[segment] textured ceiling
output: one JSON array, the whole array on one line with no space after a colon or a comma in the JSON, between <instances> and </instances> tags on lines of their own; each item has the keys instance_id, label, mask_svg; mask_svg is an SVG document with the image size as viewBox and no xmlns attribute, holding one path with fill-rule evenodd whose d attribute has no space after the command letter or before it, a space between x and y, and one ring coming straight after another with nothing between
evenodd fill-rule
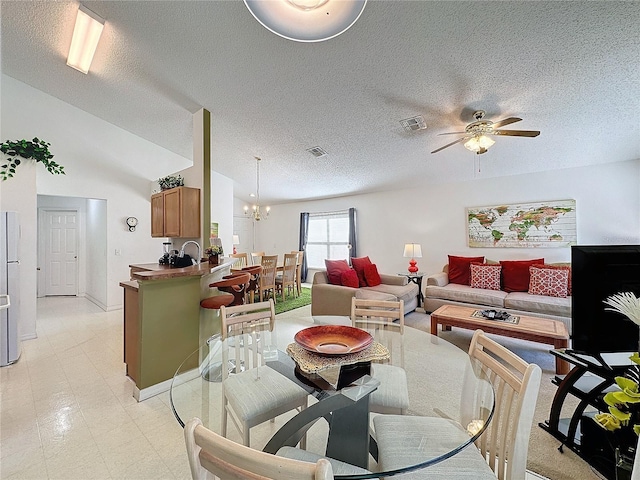
<instances>
[{"instance_id":1,"label":"textured ceiling","mask_svg":"<svg viewBox=\"0 0 640 480\"><path fill-rule=\"evenodd\" d=\"M324 43L298 43L280 38L259 25L240 0L212 1L88 1L83 3L107 21L89 76L65 66L77 8L76 2L1 1L2 72L185 157L192 158L191 115L203 106L212 113L212 162L214 170L235 180L236 196L246 199L255 188L255 155L261 156L261 195L264 201L277 202L419 186L434 183L502 176L640 158L640 2L590 1L369 1L359 21L345 33ZM457 138L436 134L463 129L475 109L485 109L490 120L519 115L524 120L511 128L542 131L537 138L498 138L487 154L476 156L459 144L433 155L431 151ZM398 121L417 115L424 116L428 129L410 134L405 132ZM320 145L329 155L315 159L306 149Z\"/></svg>"}]
</instances>

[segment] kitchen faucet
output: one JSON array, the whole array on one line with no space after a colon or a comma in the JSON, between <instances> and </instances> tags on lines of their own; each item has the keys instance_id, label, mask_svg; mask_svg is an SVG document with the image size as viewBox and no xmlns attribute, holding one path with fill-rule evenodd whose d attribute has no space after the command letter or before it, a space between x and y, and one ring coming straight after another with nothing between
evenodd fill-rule
<instances>
[{"instance_id":1,"label":"kitchen faucet","mask_svg":"<svg viewBox=\"0 0 640 480\"><path fill-rule=\"evenodd\" d=\"M194 261L194 264L200 264L201 258L201 248L198 242L194 241L186 241L182 246L178 256L183 259L185 252L185 246L188 244L195 244L198 250L197 258L198 259Z\"/></svg>"}]
</instances>

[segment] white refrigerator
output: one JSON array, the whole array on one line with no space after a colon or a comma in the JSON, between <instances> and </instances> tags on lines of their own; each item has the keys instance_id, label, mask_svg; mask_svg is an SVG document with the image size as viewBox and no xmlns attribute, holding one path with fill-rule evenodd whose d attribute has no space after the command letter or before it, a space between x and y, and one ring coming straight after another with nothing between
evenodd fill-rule
<instances>
[{"instance_id":1,"label":"white refrigerator","mask_svg":"<svg viewBox=\"0 0 640 480\"><path fill-rule=\"evenodd\" d=\"M19 272L18 245L20 230L17 212L0 212L0 297L7 295L10 300L9 308L0 308L0 367L12 364L17 361L20 355L19 312L20 303L19 286Z\"/></svg>"}]
</instances>

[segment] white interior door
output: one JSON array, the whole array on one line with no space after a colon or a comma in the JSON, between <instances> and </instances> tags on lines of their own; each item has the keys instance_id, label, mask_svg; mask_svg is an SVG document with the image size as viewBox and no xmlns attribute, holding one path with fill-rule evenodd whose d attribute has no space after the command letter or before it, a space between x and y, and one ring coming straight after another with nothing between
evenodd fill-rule
<instances>
[{"instance_id":1,"label":"white interior door","mask_svg":"<svg viewBox=\"0 0 640 480\"><path fill-rule=\"evenodd\" d=\"M45 211L45 236L46 240L45 255L46 270L45 275L45 295L77 295L78 288L77 284L78 274L77 270L78 240L78 212L74 211Z\"/></svg>"}]
</instances>

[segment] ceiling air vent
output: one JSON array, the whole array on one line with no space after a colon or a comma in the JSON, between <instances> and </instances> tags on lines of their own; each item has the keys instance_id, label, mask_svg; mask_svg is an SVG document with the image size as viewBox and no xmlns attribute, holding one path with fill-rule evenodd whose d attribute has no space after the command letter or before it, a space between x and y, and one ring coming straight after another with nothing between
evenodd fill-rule
<instances>
[{"instance_id":1,"label":"ceiling air vent","mask_svg":"<svg viewBox=\"0 0 640 480\"><path fill-rule=\"evenodd\" d=\"M410 132L419 130L423 130L427 128L426 124L423 117L421 115L406 119L399 121L405 130Z\"/></svg>"},{"instance_id":2,"label":"ceiling air vent","mask_svg":"<svg viewBox=\"0 0 640 480\"><path fill-rule=\"evenodd\" d=\"M317 146L316 147L312 147L307 149L306 150L316 157L321 157L327 155L327 152L322 149L321 147Z\"/></svg>"}]
</instances>

